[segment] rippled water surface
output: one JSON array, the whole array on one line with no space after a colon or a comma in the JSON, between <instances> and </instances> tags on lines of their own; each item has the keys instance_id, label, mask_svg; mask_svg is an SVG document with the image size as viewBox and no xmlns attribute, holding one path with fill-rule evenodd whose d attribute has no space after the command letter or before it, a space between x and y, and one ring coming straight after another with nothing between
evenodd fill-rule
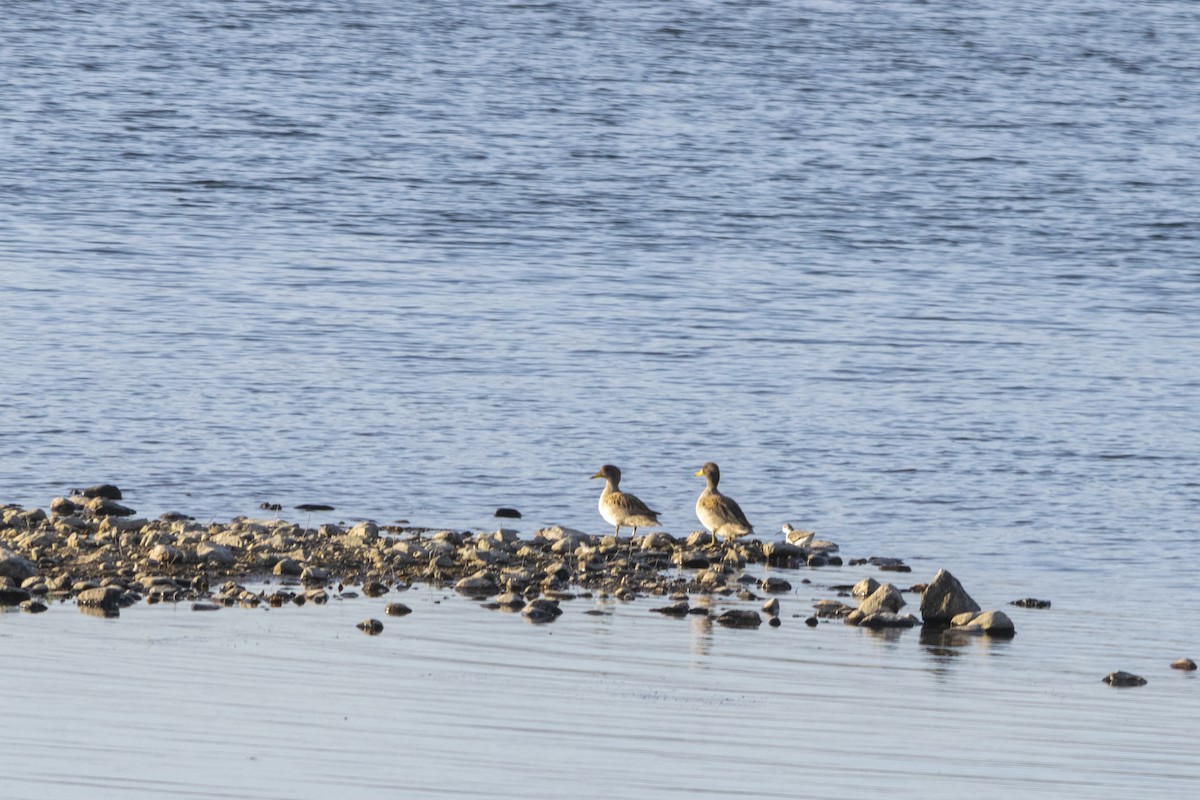
<instances>
[{"instance_id":1,"label":"rippled water surface","mask_svg":"<svg viewBox=\"0 0 1200 800\"><path fill-rule=\"evenodd\" d=\"M317 796L345 786L430 793L504 795L496 779L515 758L532 796L739 793L844 797L844 789L919 789L933 775L980 796L1181 796L1196 792L1200 759L1178 739L1199 710L1194 683L1164 667L1192 649L1200 493L1200 6L1186 0L1022 2L479 2L175 0L72 3L9 1L0 25L0 501L40 507L71 487L112 480L141 515L181 510L202 519L257 513L260 501L333 503L336 518L484 528L498 505L519 507L523 532L554 522L600 533L591 473L611 461L675 534L694 529L695 469L710 459L761 534L789 521L840 542L847 556L900 555L925 579L947 566L989 607L1029 594L1053 599L1053 610L1018 614L1018 639L997 648L976 644L940 661L910 631L893 640L823 627L707 637L629 607L536 630L465 611L444 626L413 614L415 637L363 638L330 610L200 616L145 608L108 623L58 609L38 619L3 616L4 684L31 688L14 703L47 723L22 751L21 796L53 773L59 796L128 791L139 751L163 763L139 789L157 793L200 778L202 763L234 764L205 796ZM1098 677L1124 667L1152 678L1146 689L1115 694ZM65 717L83 720L69 772L61 767ZM198 736L160 753L161 729ZM97 726L124 723L131 748ZM66 704L49 714L45 691Z\"/></svg>"}]
</instances>

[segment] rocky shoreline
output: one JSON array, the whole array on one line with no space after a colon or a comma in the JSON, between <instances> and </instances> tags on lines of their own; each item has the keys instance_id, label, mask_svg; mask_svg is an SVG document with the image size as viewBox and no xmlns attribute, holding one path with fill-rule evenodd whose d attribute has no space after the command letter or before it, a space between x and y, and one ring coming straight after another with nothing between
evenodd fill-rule
<instances>
[{"instance_id":1,"label":"rocky shoreline","mask_svg":"<svg viewBox=\"0 0 1200 800\"><path fill-rule=\"evenodd\" d=\"M726 545L702 531L679 537L656 531L630 539L593 535L563 527L543 528L527 539L506 528L483 533L360 523L304 526L281 519L236 518L230 522L203 524L177 513L151 520L137 517L114 485L100 485L51 501L48 511L8 505L0 509L0 602L34 612L45 608L42 599L74 599L81 610L112 615L137 602L192 602L197 611L235 605L323 603L349 585L372 597L421 583L451 587L492 607L521 612L533 622L549 622L558 617L560 601L577 597L664 597L673 602L653 610L668 616L710 614L708 604L689 605L696 597L715 596L762 603L762 613L737 608L715 618L732 627L757 627L764 619L778 626L778 595L792 591L791 582L778 576L754 577L744 568L757 564L793 569L843 565L837 545L785 526L783 540L740 539ZM902 589L870 579L853 586L832 586L840 596L860 598L858 607L831 600L818 602L808 624L825 617L868 628L911 627L921 623L995 635L1013 635L1012 623L1000 611L981 618L980 609L951 575L940 573L931 584ZM897 558L869 558L848 562L897 573L912 571ZM922 619L900 612L905 603L901 592L923 592ZM282 579L272 592L247 590L241 583L269 576ZM401 603L394 613L407 613Z\"/></svg>"}]
</instances>

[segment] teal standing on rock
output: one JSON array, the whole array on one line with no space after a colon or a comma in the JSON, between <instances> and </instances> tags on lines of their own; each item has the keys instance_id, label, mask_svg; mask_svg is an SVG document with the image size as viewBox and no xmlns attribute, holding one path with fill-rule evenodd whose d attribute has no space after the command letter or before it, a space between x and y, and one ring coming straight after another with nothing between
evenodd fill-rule
<instances>
[{"instance_id":1,"label":"teal standing on rock","mask_svg":"<svg viewBox=\"0 0 1200 800\"><path fill-rule=\"evenodd\" d=\"M716 537L723 536L727 542L733 538L753 533L753 529L739 505L732 499L720 493L717 488L720 478L720 472L716 463L708 462L694 475L706 477L707 487L700 495L695 506L696 514L702 525Z\"/></svg>"},{"instance_id":2,"label":"teal standing on rock","mask_svg":"<svg viewBox=\"0 0 1200 800\"><path fill-rule=\"evenodd\" d=\"M629 493L618 491L622 473L616 466L605 464L591 479L604 478L606 483L599 499L598 507L601 516L610 524L615 525L617 537L622 526L632 527L634 537L638 527L658 526L658 512L653 511L637 497Z\"/></svg>"}]
</instances>

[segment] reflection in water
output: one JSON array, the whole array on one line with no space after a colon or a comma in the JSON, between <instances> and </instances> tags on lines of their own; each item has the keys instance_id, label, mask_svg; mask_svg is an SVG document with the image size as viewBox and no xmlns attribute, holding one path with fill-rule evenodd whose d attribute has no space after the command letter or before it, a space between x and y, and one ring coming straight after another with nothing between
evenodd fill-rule
<instances>
[{"instance_id":1,"label":"reflection in water","mask_svg":"<svg viewBox=\"0 0 1200 800\"><path fill-rule=\"evenodd\" d=\"M708 615L690 615L691 651L693 655L707 657L711 655L713 643L713 626L712 617ZM709 667L709 661L692 661L692 667Z\"/></svg>"}]
</instances>

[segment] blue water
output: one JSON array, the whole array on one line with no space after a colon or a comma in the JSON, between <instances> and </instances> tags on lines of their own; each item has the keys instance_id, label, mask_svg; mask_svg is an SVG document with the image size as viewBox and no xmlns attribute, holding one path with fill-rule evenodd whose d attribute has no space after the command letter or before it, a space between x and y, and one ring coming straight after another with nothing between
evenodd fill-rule
<instances>
[{"instance_id":1,"label":"blue water","mask_svg":"<svg viewBox=\"0 0 1200 800\"><path fill-rule=\"evenodd\" d=\"M695 469L711 459L761 535L789 522L840 542L846 556L900 555L923 580L945 565L988 607L1028 594L1053 599L1057 616L1022 616L1050 645L1007 652L1026 669L1088 647L1087 676L1033 677L1030 683L1093 681L1112 668L1162 669L1195 639L1189 623L1200 543L1200 6L1189 0L998 0L985 4L906 2L481 2L173 0L61 3L9 0L0 16L0 501L40 507L72 487L112 480L142 516L177 510L205 519L257 513L260 502L334 504L333 518L484 528L498 505L519 507L525 532L552 522L601 533L592 473L611 461L674 534L694 530ZM1200 769L1187 755L1169 779L1139 761L1129 767L1133 782L1173 797ZM1148 710L1147 730L1195 700L1175 689ZM906 708L891 723L941 725ZM1050 783L1074 779L1049 765Z\"/></svg>"}]
</instances>

